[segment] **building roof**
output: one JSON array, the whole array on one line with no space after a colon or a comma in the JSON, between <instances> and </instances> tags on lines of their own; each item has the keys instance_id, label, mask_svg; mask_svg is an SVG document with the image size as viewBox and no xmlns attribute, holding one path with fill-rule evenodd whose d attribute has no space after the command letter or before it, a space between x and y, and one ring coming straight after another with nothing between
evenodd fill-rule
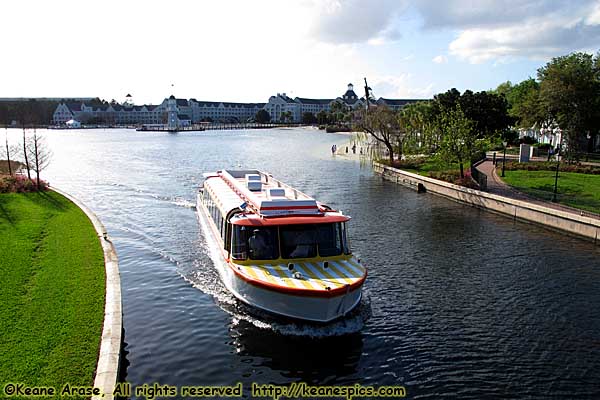
<instances>
[{"instance_id":1,"label":"building roof","mask_svg":"<svg viewBox=\"0 0 600 400\"><path fill-rule=\"evenodd\" d=\"M296 97L295 100L300 103L303 104L315 104L322 105L331 103L334 99L316 99L302 98Z\"/></svg>"},{"instance_id":2,"label":"building roof","mask_svg":"<svg viewBox=\"0 0 600 400\"><path fill-rule=\"evenodd\" d=\"M176 104L179 106L189 106L189 103L187 99L176 99Z\"/></svg>"},{"instance_id":3,"label":"building roof","mask_svg":"<svg viewBox=\"0 0 600 400\"><path fill-rule=\"evenodd\" d=\"M284 93L282 94L278 94L278 98L279 97L285 101L285 102L290 103L296 103L296 101L288 96Z\"/></svg>"},{"instance_id":4,"label":"building roof","mask_svg":"<svg viewBox=\"0 0 600 400\"><path fill-rule=\"evenodd\" d=\"M377 101L378 104L384 104L392 106L403 106L408 104L427 100L421 99L387 99L380 97Z\"/></svg>"}]
</instances>

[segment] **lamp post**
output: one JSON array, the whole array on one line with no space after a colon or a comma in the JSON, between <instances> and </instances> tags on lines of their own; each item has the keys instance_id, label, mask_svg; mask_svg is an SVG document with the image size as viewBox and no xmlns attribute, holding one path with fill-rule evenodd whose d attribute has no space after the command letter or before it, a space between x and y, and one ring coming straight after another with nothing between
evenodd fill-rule
<instances>
[{"instance_id":1,"label":"lamp post","mask_svg":"<svg viewBox=\"0 0 600 400\"><path fill-rule=\"evenodd\" d=\"M559 174L560 158L560 151L561 149L559 144L556 155L557 163L555 177L555 182L553 195L552 202L557 202L557 183Z\"/></svg>"},{"instance_id":2,"label":"lamp post","mask_svg":"<svg viewBox=\"0 0 600 400\"><path fill-rule=\"evenodd\" d=\"M503 141L504 152L503 157L502 172L501 176L504 177L505 177L505 166L506 154L506 150L508 142L507 141Z\"/></svg>"}]
</instances>

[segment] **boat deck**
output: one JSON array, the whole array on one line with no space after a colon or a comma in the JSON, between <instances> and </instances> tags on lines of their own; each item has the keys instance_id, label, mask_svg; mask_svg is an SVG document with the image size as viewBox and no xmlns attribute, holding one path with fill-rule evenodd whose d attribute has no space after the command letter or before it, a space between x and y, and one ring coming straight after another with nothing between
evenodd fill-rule
<instances>
[{"instance_id":1,"label":"boat deck","mask_svg":"<svg viewBox=\"0 0 600 400\"><path fill-rule=\"evenodd\" d=\"M322 261L314 261L300 260L293 262L293 269L289 269L288 264L281 262L267 263L243 264L231 263L237 270L249 280L261 282L279 288L329 292L356 286L360 284L366 277L366 270L353 256L347 256L327 261L327 268Z\"/></svg>"}]
</instances>

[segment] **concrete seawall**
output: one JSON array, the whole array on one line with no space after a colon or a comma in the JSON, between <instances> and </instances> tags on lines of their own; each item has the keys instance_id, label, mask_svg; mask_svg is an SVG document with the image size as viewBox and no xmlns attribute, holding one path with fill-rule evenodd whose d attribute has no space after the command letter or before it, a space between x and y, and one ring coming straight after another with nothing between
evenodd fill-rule
<instances>
[{"instance_id":1,"label":"concrete seawall","mask_svg":"<svg viewBox=\"0 0 600 400\"><path fill-rule=\"evenodd\" d=\"M105 306L104 321L99 354L95 373L94 386L100 389L104 396L93 396L92 400L110 400L114 399L113 393L117 383L120 361L122 337L122 310L120 276L117 255L113 244L109 239L105 228L96 215L80 201L69 194L52 187L52 190L66 197L81 209L91 221L99 238L104 254L106 281Z\"/></svg>"},{"instance_id":2,"label":"concrete seawall","mask_svg":"<svg viewBox=\"0 0 600 400\"><path fill-rule=\"evenodd\" d=\"M459 202L483 209L499 213L510 217L514 219L542 225L557 230L564 231L593 241L599 245L600 233L600 220L526 202L463 187L442 181L404 171L374 162L373 166L374 172L380 175L385 179L407 186L422 192L428 192L446 197Z\"/></svg>"}]
</instances>

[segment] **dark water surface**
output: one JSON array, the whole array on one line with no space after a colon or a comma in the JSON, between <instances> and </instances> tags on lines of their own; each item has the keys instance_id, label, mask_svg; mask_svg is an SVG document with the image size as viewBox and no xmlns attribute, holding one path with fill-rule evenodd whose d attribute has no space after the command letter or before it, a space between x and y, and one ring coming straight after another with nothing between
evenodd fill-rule
<instances>
[{"instance_id":1,"label":"dark water surface","mask_svg":"<svg viewBox=\"0 0 600 400\"><path fill-rule=\"evenodd\" d=\"M382 180L356 161L335 159L328 154L331 144L343 145L349 137L305 130L225 131L175 134L134 132L130 130L89 130L47 132L55 156L47 174L51 183L79 197L99 215L116 245L121 268L127 360L126 380L135 385L158 382L171 385L226 385L241 381L247 389L252 382L285 384L302 381L312 384L404 385L410 398L427 399L452 398L470 399L505 398L600 398L600 247L574 238L481 211L430 195L423 195ZM293 324L251 315L225 291L219 281L194 212L195 193L204 172L234 166L263 169L295 187L352 216L349 240L369 270L362 306L345 320L323 327Z\"/></svg>"}]
</instances>

